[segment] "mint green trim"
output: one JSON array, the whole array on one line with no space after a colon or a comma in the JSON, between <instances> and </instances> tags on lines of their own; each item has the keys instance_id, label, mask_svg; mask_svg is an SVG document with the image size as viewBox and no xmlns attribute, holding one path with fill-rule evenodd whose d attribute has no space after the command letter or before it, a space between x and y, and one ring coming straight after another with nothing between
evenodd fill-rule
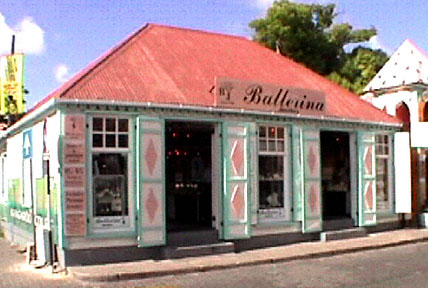
<instances>
[{"instance_id":1,"label":"mint green trim","mask_svg":"<svg viewBox=\"0 0 428 288\"><path fill-rule=\"evenodd\" d=\"M292 158L291 162L292 169L290 169L292 173L292 189L293 217L293 221L302 221L302 194L303 196L302 189L303 178L302 175L302 165L303 165L301 156L302 152L301 145L301 130L294 124L291 129L291 140L293 144L291 148L291 152Z\"/></svg>"},{"instance_id":2,"label":"mint green trim","mask_svg":"<svg viewBox=\"0 0 428 288\"><path fill-rule=\"evenodd\" d=\"M66 202L65 195L65 181L63 171L63 142L65 127L64 128L65 122L65 114L63 110L59 110L60 112L60 130L58 142L59 147L58 148L59 167L60 181L59 197L60 201L60 213L57 213L61 216L59 220L61 224L60 235L60 242L62 248L68 248L69 242L68 244L68 239L65 234L65 209L66 205L65 200Z\"/></svg>"},{"instance_id":3,"label":"mint green trim","mask_svg":"<svg viewBox=\"0 0 428 288\"><path fill-rule=\"evenodd\" d=\"M217 172L219 176L218 179L219 183L218 200L218 216L219 226L218 224L219 230L218 228L219 239L224 239L224 214L225 216L224 197L223 192L225 188L224 183L225 179L226 179L224 174L225 168L225 164L223 160L225 150L223 138L224 138L223 133L223 128L226 122L222 121L219 122L217 127L219 136L218 145L218 151L217 164L218 170Z\"/></svg>"}]
</instances>

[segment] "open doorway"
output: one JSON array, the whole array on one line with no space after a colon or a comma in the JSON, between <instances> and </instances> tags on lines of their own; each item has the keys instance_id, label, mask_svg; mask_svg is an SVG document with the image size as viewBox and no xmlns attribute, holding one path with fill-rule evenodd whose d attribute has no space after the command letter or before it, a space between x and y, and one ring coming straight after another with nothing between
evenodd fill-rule
<instances>
[{"instance_id":1,"label":"open doorway","mask_svg":"<svg viewBox=\"0 0 428 288\"><path fill-rule=\"evenodd\" d=\"M351 192L350 157L350 140L349 133L341 132L326 131L321 133L321 152L322 174L322 187L323 219L328 223L336 220L341 221L339 226L352 226L353 224L351 217ZM338 229L343 227L334 227Z\"/></svg>"},{"instance_id":2,"label":"open doorway","mask_svg":"<svg viewBox=\"0 0 428 288\"><path fill-rule=\"evenodd\" d=\"M212 216L212 136L214 129L213 125L208 123L192 122L166 122L166 200L167 232L173 232L203 230L211 228Z\"/></svg>"}]
</instances>

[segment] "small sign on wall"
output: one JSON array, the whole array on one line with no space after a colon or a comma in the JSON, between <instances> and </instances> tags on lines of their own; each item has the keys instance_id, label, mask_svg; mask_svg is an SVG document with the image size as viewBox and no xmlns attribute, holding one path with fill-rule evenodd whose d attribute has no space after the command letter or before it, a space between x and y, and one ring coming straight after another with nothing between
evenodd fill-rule
<instances>
[{"instance_id":1,"label":"small sign on wall","mask_svg":"<svg viewBox=\"0 0 428 288\"><path fill-rule=\"evenodd\" d=\"M84 214L78 213L74 214L70 213L67 213L66 216L66 231L65 231L67 236L81 236L86 235L86 215Z\"/></svg>"},{"instance_id":2,"label":"small sign on wall","mask_svg":"<svg viewBox=\"0 0 428 288\"><path fill-rule=\"evenodd\" d=\"M69 114L65 116L63 146L63 171L65 194L65 213L66 215L65 232L67 236L86 236L86 230L86 158L85 127L86 119L84 114Z\"/></svg>"},{"instance_id":3,"label":"small sign on wall","mask_svg":"<svg viewBox=\"0 0 428 288\"><path fill-rule=\"evenodd\" d=\"M69 140L80 140L84 139L85 135L85 119L84 115L78 114L70 114L65 116L65 129L64 133Z\"/></svg>"}]
</instances>

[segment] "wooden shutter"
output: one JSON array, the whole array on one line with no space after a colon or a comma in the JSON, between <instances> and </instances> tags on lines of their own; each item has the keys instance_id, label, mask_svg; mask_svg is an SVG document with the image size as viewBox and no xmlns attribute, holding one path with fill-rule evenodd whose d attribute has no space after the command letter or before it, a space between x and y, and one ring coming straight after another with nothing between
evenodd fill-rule
<instances>
[{"instance_id":1,"label":"wooden shutter","mask_svg":"<svg viewBox=\"0 0 428 288\"><path fill-rule=\"evenodd\" d=\"M249 170L249 129L250 125L247 123L224 123L222 132L223 144L223 167L224 171L223 198L223 235L224 239L236 239L249 238L251 234L251 210L249 190L250 183Z\"/></svg>"},{"instance_id":2,"label":"wooden shutter","mask_svg":"<svg viewBox=\"0 0 428 288\"><path fill-rule=\"evenodd\" d=\"M165 206L165 170L164 165L165 161L164 152L165 147L164 134L164 120L139 117L137 133L137 166L138 216L138 246L141 247L164 245L166 241Z\"/></svg>"},{"instance_id":3,"label":"wooden shutter","mask_svg":"<svg viewBox=\"0 0 428 288\"><path fill-rule=\"evenodd\" d=\"M321 192L320 142L320 135L319 130L303 130L301 134L301 145L303 149L302 153L303 159L303 178L304 182L302 183L303 191L302 227L303 233L319 231L322 230Z\"/></svg>"},{"instance_id":4,"label":"wooden shutter","mask_svg":"<svg viewBox=\"0 0 428 288\"><path fill-rule=\"evenodd\" d=\"M375 149L375 137L374 133L368 132L358 132L358 151L359 177L358 181L359 185L358 189L359 201L358 210L359 226L367 226L376 224L376 172Z\"/></svg>"}]
</instances>

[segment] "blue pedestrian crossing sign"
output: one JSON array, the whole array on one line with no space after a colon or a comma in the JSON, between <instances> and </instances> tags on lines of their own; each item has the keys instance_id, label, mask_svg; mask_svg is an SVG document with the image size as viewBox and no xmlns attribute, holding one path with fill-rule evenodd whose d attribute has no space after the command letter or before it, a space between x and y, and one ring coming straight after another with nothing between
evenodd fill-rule
<instances>
[{"instance_id":1,"label":"blue pedestrian crossing sign","mask_svg":"<svg viewBox=\"0 0 428 288\"><path fill-rule=\"evenodd\" d=\"M32 130L27 130L23 132L23 158L25 159L32 158L33 151L32 146Z\"/></svg>"}]
</instances>

